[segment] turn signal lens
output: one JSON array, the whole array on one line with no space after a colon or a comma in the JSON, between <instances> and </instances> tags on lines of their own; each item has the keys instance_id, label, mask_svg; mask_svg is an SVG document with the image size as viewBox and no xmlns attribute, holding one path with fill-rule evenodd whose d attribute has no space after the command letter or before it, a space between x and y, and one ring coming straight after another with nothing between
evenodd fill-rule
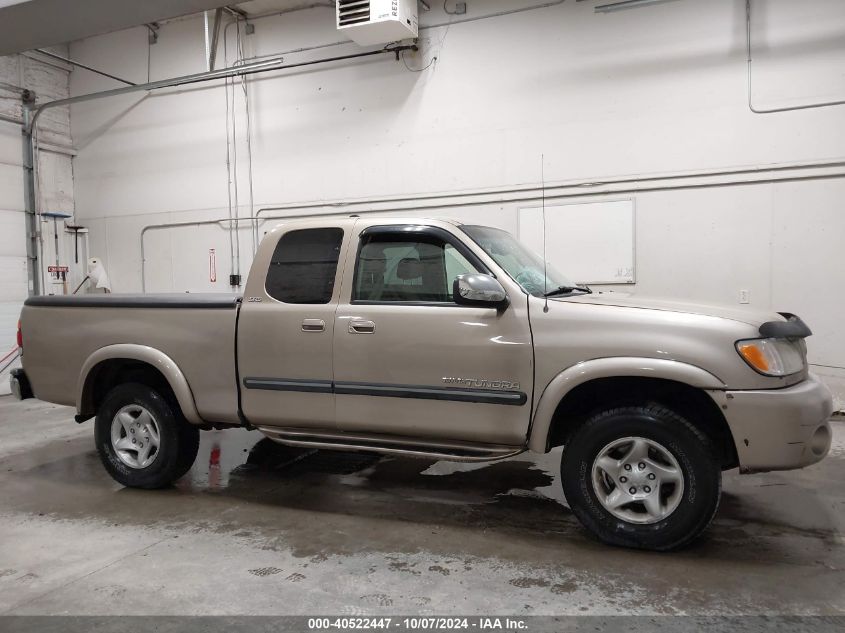
<instances>
[{"instance_id":1,"label":"turn signal lens","mask_svg":"<svg viewBox=\"0 0 845 633\"><path fill-rule=\"evenodd\" d=\"M761 339L744 340L736 342L736 348L741 357L754 369L759 373L771 376L787 376L803 370L806 364L805 346L802 339L792 339L771 338Z\"/></svg>"},{"instance_id":2,"label":"turn signal lens","mask_svg":"<svg viewBox=\"0 0 845 633\"><path fill-rule=\"evenodd\" d=\"M769 365L763 353L759 347L752 343L747 343L739 346L739 352L750 365L759 371L767 374L769 370Z\"/></svg>"},{"instance_id":3,"label":"turn signal lens","mask_svg":"<svg viewBox=\"0 0 845 633\"><path fill-rule=\"evenodd\" d=\"M23 348L23 340L22 333L21 322L19 319L17 327L17 337L16 341L19 348Z\"/></svg>"}]
</instances>

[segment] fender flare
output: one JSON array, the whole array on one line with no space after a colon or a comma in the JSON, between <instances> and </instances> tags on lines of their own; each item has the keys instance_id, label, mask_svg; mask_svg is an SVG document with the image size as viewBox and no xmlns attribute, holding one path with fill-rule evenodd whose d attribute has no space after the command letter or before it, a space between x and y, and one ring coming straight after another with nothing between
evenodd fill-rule
<instances>
[{"instance_id":1,"label":"fender flare","mask_svg":"<svg viewBox=\"0 0 845 633\"><path fill-rule=\"evenodd\" d=\"M86 386L92 371L97 365L106 360L121 359L133 360L148 364L158 370L169 384L178 402L184 416L190 423L199 425L204 423L197 410L193 395L187 380L177 364L168 356L161 351L152 347L136 344L115 344L100 348L88 357L82 367L77 384L77 398L76 407L79 414L83 413Z\"/></svg>"},{"instance_id":2,"label":"fender flare","mask_svg":"<svg viewBox=\"0 0 845 633\"><path fill-rule=\"evenodd\" d=\"M713 374L696 366L679 361L662 359L631 357L612 357L584 361L570 367L556 375L548 384L543 391L533 416L528 439L528 448L534 451L543 453L548 451L547 444L554 414L560 401L576 387L589 381L601 378L632 377L644 377L670 380L686 384L692 387L713 390L726 389L725 383Z\"/></svg>"}]
</instances>

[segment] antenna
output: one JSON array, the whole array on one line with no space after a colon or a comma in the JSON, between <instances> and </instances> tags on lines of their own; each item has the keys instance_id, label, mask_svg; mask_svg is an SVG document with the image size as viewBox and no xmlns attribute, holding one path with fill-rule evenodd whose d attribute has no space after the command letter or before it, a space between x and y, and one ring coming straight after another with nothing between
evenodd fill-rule
<instances>
[{"instance_id":1,"label":"antenna","mask_svg":"<svg viewBox=\"0 0 845 633\"><path fill-rule=\"evenodd\" d=\"M547 283L548 285L547 268L546 243L546 225L545 202L544 158L544 154L541 154L541 190L542 212L542 231L543 253L544 297L545 301L543 310L545 314L549 311L548 300L548 296L546 296L548 292Z\"/></svg>"}]
</instances>

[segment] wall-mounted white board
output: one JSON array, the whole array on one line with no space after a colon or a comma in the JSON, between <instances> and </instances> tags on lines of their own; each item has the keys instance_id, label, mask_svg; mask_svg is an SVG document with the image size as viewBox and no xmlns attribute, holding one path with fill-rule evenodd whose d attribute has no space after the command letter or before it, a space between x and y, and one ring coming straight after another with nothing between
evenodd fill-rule
<instances>
[{"instance_id":1,"label":"wall-mounted white board","mask_svg":"<svg viewBox=\"0 0 845 633\"><path fill-rule=\"evenodd\" d=\"M575 283L598 284L624 284L635 283L635 205L632 199L545 205L546 235L546 258L549 263ZM520 241L539 254L543 254L543 215L542 206L519 208L518 224Z\"/></svg>"}]
</instances>

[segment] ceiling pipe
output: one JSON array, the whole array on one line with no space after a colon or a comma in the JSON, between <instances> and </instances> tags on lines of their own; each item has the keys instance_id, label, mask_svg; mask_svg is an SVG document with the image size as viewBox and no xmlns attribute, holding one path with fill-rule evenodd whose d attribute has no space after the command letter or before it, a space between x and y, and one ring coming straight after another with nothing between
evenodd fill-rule
<instances>
[{"instance_id":1,"label":"ceiling pipe","mask_svg":"<svg viewBox=\"0 0 845 633\"><path fill-rule=\"evenodd\" d=\"M136 92L144 92L199 83L274 71L279 71L309 66L387 54L394 55L405 50L417 50L416 45L404 45L357 53L288 64L284 64L282 60L278 59L243 65L236 68L226 68L214 71L209 71L99 92L85 94L43 103L31 109L32 115L27 124L26 132L30 133L41 113L47 109Z\"/></svg>"},{"instance_id":2,"label":"ceiling pipe","mask_svg":"<svg viewBox=\"0 0 845 633\"><path fill-rule=\"evenodd\" d=\"M747 54L747 80L748 106L751 112L757 114L766 114L787 112L820 108L845 105L845 100L841 100L807 104L774 108L760 108L754 105L753 101L752 66L752 9L751 0L746 0L746 32Z\"/></svg>"},{"instance_id":3,"label":"ceiling pipe","mask_svg":"<svg viewBox=\"0 0 845 633\"><path fill-rule=\"evenodd\" d=\"M594 8L595 13L610 13L625 10L632 9L675 1L677 0L623 0L623 1L597 6Z\"/></svg>"},{"instance_id":4,"label":"ceiling pipe","mask_svg":"<svg viewBox=\"0 0 845 633\"><path fill-rule=\"evenodd\" d=\"M135 83L105 72L75 61L52 53L43 49L35 49L35 51L42 55L46 56L89 71L94 73L117 81L130 86L136 85Z\"/></svg>"}]
</instances>

